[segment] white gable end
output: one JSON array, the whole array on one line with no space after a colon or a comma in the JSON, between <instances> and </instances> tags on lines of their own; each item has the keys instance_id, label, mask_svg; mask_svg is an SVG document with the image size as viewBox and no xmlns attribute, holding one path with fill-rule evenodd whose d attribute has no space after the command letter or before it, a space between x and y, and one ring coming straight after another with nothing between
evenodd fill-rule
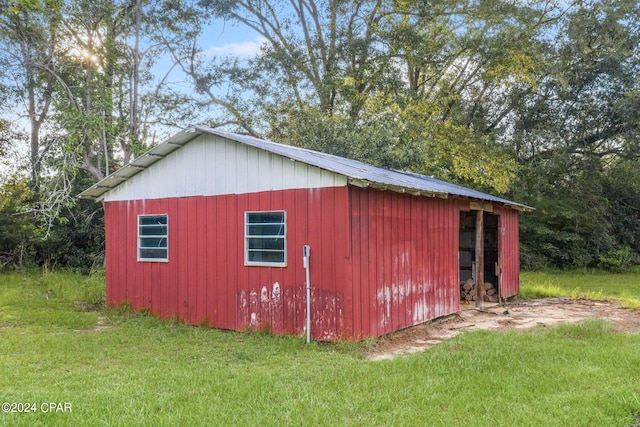
<instances>
[{"instance_id":1,"label":"white gable end","mask_svg":"<svg viewBox=\"0 0 640 427\"><path fill-rule=\"evenodd\" d=\"M108 192L104 197L105 201L135 200L195 196L208 196L228 194L237 194L290 189L347 186L347 177L299 162L218 136L209 134L203 134Z\"/></svg>"}]
</instances>

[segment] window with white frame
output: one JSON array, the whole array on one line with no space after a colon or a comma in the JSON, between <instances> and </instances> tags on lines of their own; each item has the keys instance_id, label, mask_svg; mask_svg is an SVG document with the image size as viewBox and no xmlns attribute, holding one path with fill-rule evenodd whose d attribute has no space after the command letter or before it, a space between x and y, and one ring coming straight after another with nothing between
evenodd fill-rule
<instances>
[{"instance_id":1,"label":"window with white frame","mask_svg":"<svg viewBox=\"0 0 640 427\"><path fill-rule=\"evenodd\" d=\"M168 215L164 214L160 215L142 215L138 216L138 261L159 262L164 262L168 261Z\"/></svg>"},{"instance_id":2,"label":"window with white frame","mask_svg":"<svg viewBox=\"0 0 640 427\"><path fill-rule=\"evenodd\" d=\"M267 211L265 212L245 212L245 265L270 266L277 266L282 267L286 266L286 212L282 211Z\"/></svg>"}]
</instances>

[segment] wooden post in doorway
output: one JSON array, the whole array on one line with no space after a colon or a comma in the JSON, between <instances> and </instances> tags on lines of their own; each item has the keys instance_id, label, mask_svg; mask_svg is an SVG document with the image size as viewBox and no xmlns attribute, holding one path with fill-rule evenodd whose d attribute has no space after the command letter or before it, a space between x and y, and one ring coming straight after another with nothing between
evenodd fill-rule
<instances>
[{"instance_id":1,"label":"wooden post in doorway","mask_svg":"<svg viewBox=\"0 0 640 427\"><path fill-rule=\"evenodd\" d=\"M476 295L475 304L476 308L483 309L484 297L484 237L483 210L479 208L476 212L476 221L475 262L476 270L475 274L476 282Z\"/></svg>"}]
</instances>

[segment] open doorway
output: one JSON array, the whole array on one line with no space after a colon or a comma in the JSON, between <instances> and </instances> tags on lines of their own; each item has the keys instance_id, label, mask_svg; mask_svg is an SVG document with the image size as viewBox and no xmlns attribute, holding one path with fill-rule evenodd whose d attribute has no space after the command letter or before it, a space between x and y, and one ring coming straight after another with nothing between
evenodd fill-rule
<instances>
[{"instance_id":1,"label":"open doorway","mask_svg":"<svg viewBox=\"0 0 640 427\"><path fill-rule=\"evenodd\" d=\"M475 301L476 297L475 283L476 237L476 215L478 211L460 212L459 243L459 271L461 300L466 302ZM484 302L499 302L499 240L498 236L499 224L499 216L488 212L483 212L483 256L484 278Z\"/></svg>"}]
</instances>

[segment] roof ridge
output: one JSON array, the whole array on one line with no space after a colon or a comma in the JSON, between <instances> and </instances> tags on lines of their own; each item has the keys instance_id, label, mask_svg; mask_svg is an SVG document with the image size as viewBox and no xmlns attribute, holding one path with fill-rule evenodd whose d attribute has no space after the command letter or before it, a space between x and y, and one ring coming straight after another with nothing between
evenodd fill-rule
<instances>
[{"instance_id":1,"label":"roof ridge","mask_svg":"<svg viewBox=\"0 0 640 427\"><path fill-rule=\"evenodd\" d=\"M347 177L351 184L364 187L368 186L395 191L443 197L449 196L482 200L506 205L519 210L534 210L528 206L435 178L409 171L387 169L355 160L306 148L289 145L245 135L233 133L198 125L191 125L161 143L81 193L78 197L101 200L106 193L166 156L177 150L202 134L211 134L297 161Z\"/></svg>"}]
</instances>

